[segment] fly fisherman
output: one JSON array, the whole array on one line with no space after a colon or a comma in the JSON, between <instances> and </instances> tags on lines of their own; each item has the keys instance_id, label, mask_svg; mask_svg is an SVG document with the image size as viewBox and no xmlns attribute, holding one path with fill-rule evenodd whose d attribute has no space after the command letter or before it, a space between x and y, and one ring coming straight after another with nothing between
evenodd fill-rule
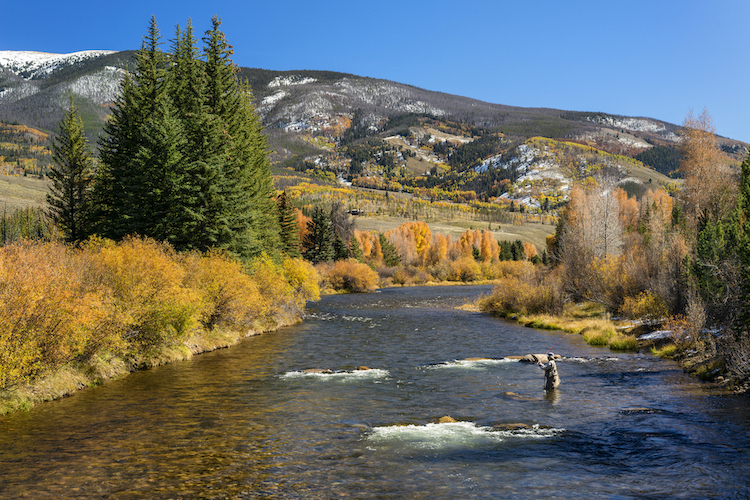
<instances>
[{"instance_id":1,"label":"fly fisherman","mask_svg":"<svg viewBox=\"0 0 750 500\"><path fill-rule=\"evenodd\" d=\"M547 362L543 364L540 359L537 364L537 366L544 370L545 378L545 391L550 391L556 389L560 384L560 380L554 359L556 355L550 351L547 355Z\"/></svg>"}]
</instances>

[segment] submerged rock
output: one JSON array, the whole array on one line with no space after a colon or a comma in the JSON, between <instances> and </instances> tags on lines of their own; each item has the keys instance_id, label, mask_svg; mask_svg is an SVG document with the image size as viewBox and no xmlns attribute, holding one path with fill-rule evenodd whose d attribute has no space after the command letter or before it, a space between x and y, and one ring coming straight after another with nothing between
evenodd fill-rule
<instances>
[{"instance_id":1,"label":"submerged rock","mask_svg":"<svg viewBox=\"0 0 750 500\"><path fill-rule=\"evenodd\" d=\"M528 354L520 358L520 361L525 362L533 363L535 364L539 362L546 363L550 360L547 354ZM555 355L552 357L556 360L561 359L561 355Z\"/></svg>"},{"instance_id":2,"label":"submerged rock","mask_svg":"<svg viewBox=\"0 0 750 500\"><path fill-rule=\"evenodd\" d=\"M664 410L644 407L634 407L632 408L625 408L621 410L621 413L626 415L633 414L647 414L660 413L664 413Z\"/></svg>"},{"instance_id":3,"label":"submerged rock","mask_svg":"<svg viewBox=\"0 0 750 500\"><path fill-rule=\"evenodd\" d=\"M327 374L334 373L329 369L310 368L312 369L307 369L301 371L304 373L314 373Z\"/></svg>"},{"instance_id":4,"label":"submerged rock","mask_svg":"<svg viewBox=\"0 0 750 500\"><path fill-rule=\"evenodd\" d=\"M499 424L493 424L492 427L496 430L509 431L513 431L525 429L530 429L531 425L526 424L522 423L501 423Z\"/></svg>"}]
</instances>

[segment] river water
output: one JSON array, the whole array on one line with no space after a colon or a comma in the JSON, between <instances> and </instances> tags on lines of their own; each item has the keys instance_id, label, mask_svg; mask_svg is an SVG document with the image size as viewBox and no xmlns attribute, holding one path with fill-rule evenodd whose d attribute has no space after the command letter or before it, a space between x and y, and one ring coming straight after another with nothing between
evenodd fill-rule
<instances>
[{"instance_id":1,"label":"river water","mask_svg":"<svg viewBox=\"0 0 750 500\"><path fill-rule=\"evenodd\" d=\"M386 289L372 294L328 296L308 308L309 315L302 324L250 339L237 346L132 375L20 414L0 417L0 498L81 498L146 499L179 498L302 499L451 499L542 498L689 499L750 497L750 403L747 397L723 394L685 375L677 365L645 354L619 353L586 345L578 336L524 328L491 316L454 309L490 291L489 286ZM557 363L563 385L550 396L543 391L543 372L534 365L505 360L504 356L546 352L550 348L565 358ZM503 430L508 423L527 424L527 429ZM448 414L458 423L431 423ZM332 373L305 373L310 368L330 369ZM490 360L460 361L481 356Z\"/></svg>"}]
</instances>

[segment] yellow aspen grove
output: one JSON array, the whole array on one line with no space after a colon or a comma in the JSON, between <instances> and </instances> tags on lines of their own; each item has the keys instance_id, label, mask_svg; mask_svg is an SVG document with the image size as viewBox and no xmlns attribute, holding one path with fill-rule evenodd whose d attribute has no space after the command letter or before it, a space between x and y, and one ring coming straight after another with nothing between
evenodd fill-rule
<instances>
[{"instance_id":1,"label":"yellow aspen grove","mask_svg":"<svg viewBox=\"0 0 750 500\"><path fill-rule=\"evenodd\" d=\"M538 252L536 247L533 243L525 242L524 241L523 246L526 260L530 260L538 256Z\"/></svg>"},{"instance_id":2,"label":"yellow aspen grove","mask_svg":"<svg viewBox=\"0 0 750 500\"><path fill-rule=\"evenodd\" d=\"M699 117L695 117L691 110L686 117L683 126L682 135L684 140L682 146L683 158L679 166L684 178L680 193L688 220L693 226L697 225L698 220L706 209L712 208L720 210L722 206L727 207L725 196L730 193L729 187L732 183L728 158L722 153L716 140L714 125L708 112L705 108Z\"/></svg>"},{"instance_id":3,"label":"yellow aspen grove","mask_svg":"<svg viewBox=\"0 0 750 500\"><path fill-rule=\"evenodd\" d=\"M499 255L499 245L494 237L491 232L486 231L482 231L481 235L481 239L480 254L482 261L489 261L493 259L497 259Z\"/></svg>"},{"instance_id":4,"label":"yellow aspen grove","mask_svg":"<svg viewBox=\"0 0 750 500\"><path fill-rule=\"evenodd\" d=\"M620 223L623 228L635 229L636 227L639 215L639 205L637 199L634 197L629 197L623 189L619 188L615 192L615 197L619 206L620 214Z\"/></svg>"},{"instance_id":5,"label":"yellow aspen grove","mask_svg":"<svg viewBox=\"0 0 750 500\"><path fill-rule=\"evenodd\" d=\"M457 243L459 252L462 255L472 255L473 251L474 241L474 235L472 231L468 230L462 233Z\"/></svg>"},{"instance_id":6,"label":"yellow aspen grove","mask_svg":"<svg viewBox=\"0 0 750 500\"><path fill-rule=\"evenodd\" d=\"M450 237L443 234L437 234L433 236L433 241L429 253L429 263L434 265L446 260L450 243Z\"/></svg>"},{"instance_id":7,"label":"yellow aspen grove","mask_svg":"<svg viewBox=\"0 0 750 500\"><path fill-rule=\"evenodd\" d=\"M378 239L377 236L370 232L366 232L355 230L354 235L363 253L363 256L367 259L371 258L372 256L375 244Z\"/></svg>"},{"instance_id":8,"label":"yellow aspen grove","mask_svg":"<svg viewBox=\"0 0 750 500\"><path fill-rule=\"evenodd\" d=\"M673 204L674 200L669 194L662 190L657 190L655 191L648 191L643 197L640 208L640 213L644 215L648 209L651 218L653 218L658 214L663 225L669 223L672 217Z\"/></svg>"}]
</instances>

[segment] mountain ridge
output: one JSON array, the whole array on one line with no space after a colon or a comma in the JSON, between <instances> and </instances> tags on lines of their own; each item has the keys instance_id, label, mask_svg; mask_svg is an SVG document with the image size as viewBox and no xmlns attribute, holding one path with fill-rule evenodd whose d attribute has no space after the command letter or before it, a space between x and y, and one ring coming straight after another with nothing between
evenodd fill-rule
<instances>
[{"instance_id":1,"label":"mountain ridge","mask_svg":"<svg viewBox=\"0 0 750 500\"><path fill-rule=\"evenodd\" d=\"M532 108L490 103L382 79L324 70L293 70L285 71L240 67L237 76L247 81L253 95L253 102L269 137L272 162L278 166L352 180L353 174L392 177L399 173L431 177L418 182L425 186L458 188L463 185L476 187L487 197L502 194L508 183L522 180L531 186L510 189L531 206L541 204L545 196L560 196L561 176L587 175L594 166L612 170L621 181L644 165L618 158L635 158L648 150L675 155L680 141L678 125L651 118L616 115L603 112L568 111L552 108ZM0 120L54 132L66 109L69 91L74 93L91 143L96 143L126 68L134 66L134 51L84 51L60 55L46 53L2 51L0 55ZM716 136L725 153L736 162L745 158L746 143ZM556 186L547 192L537 186L542 182L532 174L539 164L545 169L551 161L557 163L547 182ZM486 177L485 184L458 178L470 166L474 176ZM641 172L640 180L668 182L663 176ZM603 154L591 155L564 142L595 148ZM534 142L536 136L563 142L559 144ZM659 171L659 165L647 165Z\"/></svg>"}]
</instances>

